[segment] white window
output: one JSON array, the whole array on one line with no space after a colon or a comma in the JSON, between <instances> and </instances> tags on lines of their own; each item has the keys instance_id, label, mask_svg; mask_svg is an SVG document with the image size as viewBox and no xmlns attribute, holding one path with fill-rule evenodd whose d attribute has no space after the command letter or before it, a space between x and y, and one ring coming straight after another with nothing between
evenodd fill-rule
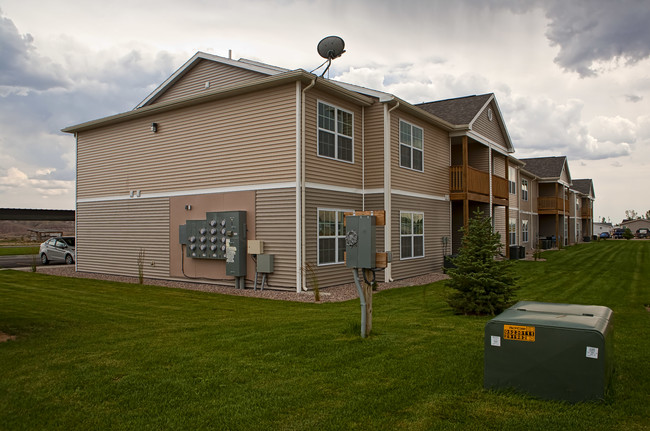
<instances>
[{"instance_id":1,"label":"white window","mask_svg":"<svg viewBox=\"0 0 650 431\"><path fill-rule=\"evenodd\" d=\"M318 154L321 156L349 162L353 162L353 114L322 102L318 102Z\"/></svg>"},{"instance_id":2,"label":"white window","mask_svg":"<svg viewBox=\"0 0 650 431\"><path fill-rule=\"evenodd\" d=\"M423 129L414 125L408 123L404 121L400 120L399 125L400 157L400 166L418 171L423 171Z\"/></svg>"},{"instance_id":3,"label":"white window","mask_svg":"<svg viewBox=\"0 0 650 431\"><path fill-rule=\"evenodd\" d=\"M423 213L415 212L400 212L400 251L401 259L407 259L420 257L424 257L424 248Z\"/></svg>"},{"instance_id":4,"label":"white window","mask_svg":"<svg viewBox=\"0 0 650 431\"><path fill-rule=\"evenodd\" d=\"M524 179L522 179L522 200L524 201L528 201L528 180Z\"/></svg>"},{"instance_id":5,"label":"white window","mask_svg":"<svg viewBox=\"0 0 650 431\"><path fill-rule=\"evenodd\" d=\"M509 242L512 246L517 244L517 234L516 230L517 220L516 218L510 218L509 223Z\"/></svg>"},{"instance_id":6,"label":"white window","mask_svg":"<svg viewBox=\"0 0 650 431\"><path fill-rule=\"evenodd\" d=\"M345 243L344 212L352 212L352 210L324 209L318 209L318 265L335 264L344 262Z\"/></svg>"},{"instance_id":7,"label":"white window","mask_svg":"<svg viewBox=\"0 0 650 431\"><path fill-rule=\"evenodd\" d=\"M508 177L509 185L509 193L512 194L516 195L516 169L512 167L509 167L509 179Z\"/></svg>"},{"instance_id":8,"label":"white window","mask_svg":"<svg viewBox=\"0 0 650 431\"><path fill-rule=\"evenodd\" d=\"M523 243L527 243L529 240L529 220L522 220L522 241Z\"/></svg>"}]
</instances>

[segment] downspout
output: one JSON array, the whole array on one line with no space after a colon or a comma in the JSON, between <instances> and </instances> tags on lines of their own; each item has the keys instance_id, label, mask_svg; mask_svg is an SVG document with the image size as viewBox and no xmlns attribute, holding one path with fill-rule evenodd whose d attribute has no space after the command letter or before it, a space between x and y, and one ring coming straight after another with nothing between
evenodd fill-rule
<instances>
[{"instance_id":1,"label":"downspout","mask_svg":"<svg viewBox=\"0 0 650 431\"><path fill-rule=\"evenodd\" d=\"M362 211L365 211L365 107L363 106L361 107L362 111L362 140L361 144L362 148Z\"/></svg>"},{"instance_id":2,"label":"downspout","mask_svg":"<svg viewBox=\"0 0 650 431\"><path fill-rule=\"evenodd\" d=\"M79 211L78 204L78 178L76 178L75 185L75 237L78 238L78 209ZM78 166L78 132L74 132L75 142L75 156L76 176L78 176L79 169ZM76 238L75 240L75 255L74 259L75 267L75 272L78 271L78 265L76 249L77 250L76 244L77 245Z\"/></svg>"},{"instance_id":3,"label":"downspout","mask_svg":"<svg viewBox=\"0 0 650 431\"><path fill-rule=\"evenodd\" d=\"M391 195L392 191L391 186L391 166L392 159L391 154L391 123L390 116L391 112L400 106L400 102L398 100L395 106L389 109L387 104L384 105L385 120L384 123L384 207L386 214L385 237L385 249L392 252L392 202ZM388 263L385 272L385 282L392 282L392 263Z\"/></svg>"},{"instance_id":4,"label":"downspout","mask_svg":"<svg viewBox=\"0 0 650 431\"><path fill-rule=\"evenodd\" d=\"M299 283L297 283L297 292L301 292L301 288L307 289L306 282L306 271L302 270L306 262L306 223L305 184L306 175L305 172L305 163L306 149L305 141L306 137L305 100L305 92L315 85L317 78L314 78L310 84L301 91L301 123L300 128L301 132L300 141L300 179L299 181L300 195L300 259L298 273L300 277Z\"/></svg>"}]
</instances>

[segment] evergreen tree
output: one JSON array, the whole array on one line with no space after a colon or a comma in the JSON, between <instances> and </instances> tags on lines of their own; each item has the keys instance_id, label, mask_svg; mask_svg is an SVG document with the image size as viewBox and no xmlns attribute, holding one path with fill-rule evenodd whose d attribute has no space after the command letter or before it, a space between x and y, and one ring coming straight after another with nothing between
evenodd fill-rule
<instances>
[{"instance_id":1,"label":"evergreen tree","mask_svg":"<svg viewBox=\"0 0 650 431\"><path fill-rule=\"evenodd\" d=\"M515 290L519 287L515 285L515 278L511 275L509 260L497 259L501 249L501 241L499 232L493 232L491 218L485 216L483 212L476 210L469 222L467 229L462 229L463 235L462 244L458 255L453 261L456 267L448 271L450 278L447 283L454 291L448 299L448 303L458 314L489 314L494 315L501 312L513 302Z\"/></svg>"}]
</instances>

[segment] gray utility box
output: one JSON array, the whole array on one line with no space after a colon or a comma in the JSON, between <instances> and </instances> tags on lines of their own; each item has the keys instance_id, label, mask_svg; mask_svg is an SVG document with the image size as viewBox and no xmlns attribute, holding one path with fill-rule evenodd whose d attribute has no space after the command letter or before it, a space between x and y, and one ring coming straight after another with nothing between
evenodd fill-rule
<instances>
[{"instance_id":1,"label":"gray utility box","mask_svg":"<svg viewBox=\"0 0 650 431\"><path fill-rule=\"evenodd\" d=\"M351 216L349 215L345 217L346 239L346 266L349 268L360 268L371 269L376 267L376 216L366 215Z\"/></svg>"},{"instance_id":2,"label":"gray utility box","mask_svg":"<svg viewBox=\"0 0 650 431\"><path fill-rule=\"evenodd\" d=\"M258 254L257 257L257 266L256 270L260 273L273 273L274 269L274 255L270 254Z\"/></svg>"},{"instance_id":3,"label":"gray utility box","mask_svg":"<svg viewBox=\"0 0 650 431\"><path fill-rule=\"evenodd\" d=\"M484 341L484 385L485 389L512 388L542 398L577 402L604 398L609 385L613 367L613 311L605 306L561 304L521 301L486 323Z\"/></svg>"}]
</instances>

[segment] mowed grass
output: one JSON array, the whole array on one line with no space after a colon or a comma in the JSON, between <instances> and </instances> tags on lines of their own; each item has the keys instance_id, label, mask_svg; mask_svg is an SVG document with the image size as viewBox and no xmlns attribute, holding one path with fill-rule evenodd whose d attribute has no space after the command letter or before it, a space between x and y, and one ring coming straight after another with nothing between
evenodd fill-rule
<instances>
[{"instance_id":1,"label":"mowed grass","mask_svg":"<svg viewBox=\"0 0 650 431\"><path fill-rule=\"evenodd\" d=\"M8 247L0 247L0 256L21 255L27 255L34 254L34 255L39 253L39 246L10 246Z\"/></svg>"},{"instance_id":2,"label":"mowed grass","mask_svg":"<svg viewBox=\"0 0 650 431\"><path fill-rule=\"evenodd\" d=\"M373 334L367 339L359 338L360 301L331 304L305 304L237 297L148 286L63 278L15 271L0 271L0 331L17 336L17 340L0 343L0 429L192 429L345 430L349 429L556 430L646 430L650 428L650 314L643 305L650 303L650 241L605 241L544 253L545 262L516 262L515 269L520 278L519 299L605 305L615 310L615 374L606 401L574 404L540 400L507 391L492 392L483 390L483 330L489 317L455 316L443 300L449 292L443 283L384 291L374 296Z\"/></svg>"}]
</instances>

